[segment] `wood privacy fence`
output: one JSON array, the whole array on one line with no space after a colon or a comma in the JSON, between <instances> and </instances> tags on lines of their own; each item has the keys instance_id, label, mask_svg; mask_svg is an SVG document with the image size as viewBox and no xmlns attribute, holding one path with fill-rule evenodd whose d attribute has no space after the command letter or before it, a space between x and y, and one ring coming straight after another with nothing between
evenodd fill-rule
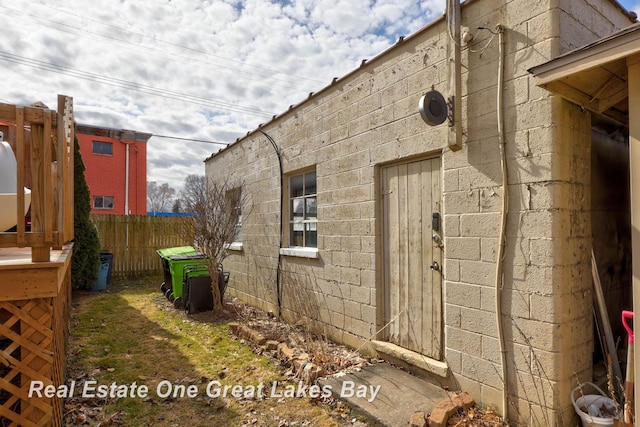
<instances>
[{"instance_id":1,"label":"wood privacy fence","mask_svg":"<svg viewBox=\"0 0 640 427\"><path fill-rule=\"evenodd\" d=\"M160 258L156 252L159 249L182 246L191 245L181 234L182 223L187 219L183 217L160 217L124 215L92 214L91 218L98 230L103 251L107 251L113 253L113 260L112 275L119 277L131 277L151 273L160 273L162 269Z\"/></svg>"}]
</instances>

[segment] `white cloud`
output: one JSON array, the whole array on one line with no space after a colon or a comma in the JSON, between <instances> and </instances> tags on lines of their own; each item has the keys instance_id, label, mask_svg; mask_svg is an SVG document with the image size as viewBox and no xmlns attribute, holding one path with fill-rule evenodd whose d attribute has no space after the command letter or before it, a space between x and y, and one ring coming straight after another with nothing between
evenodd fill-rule
<instances>
[{"instance_id":1,"label":"white cloud","mask_svg":"<svg viewBox=\"0 0 640 427\"><path fill-rule=\"evenodd\" d=\"M132 129L150 133L230 143L294 104L328 85L333 77L339 77L356 68L362 59L373 57L394 43L400 35L408 35L443 13L445 0L431 0L418 3L412 0L271 0L162 0L147 2L131 0L104 0L98 3L81 0L0 0L0 25L3 29L0 47L3 75L0 84L0 101L21 104L43 101L54 109L58 92L74 97L77 121L92 125ZM148 143L148 181L167 182L177 189L188 173L204 173L203 160L222 146L156 138ZM62 66L52 71L37 67L51 68L51 64Z\"/></svg>"}]
</instances>

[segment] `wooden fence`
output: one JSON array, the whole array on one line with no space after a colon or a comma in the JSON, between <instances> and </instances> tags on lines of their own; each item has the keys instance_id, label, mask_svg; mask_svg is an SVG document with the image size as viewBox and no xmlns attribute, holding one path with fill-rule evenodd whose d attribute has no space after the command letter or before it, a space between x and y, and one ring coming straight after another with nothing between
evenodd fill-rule
<instances>
[{"instance_id":1,"label":"wooden fence","mask_svg":"<svg viewBox=\"0 0 640 427\"><path fill-rule=\"evenodd\" d=\"M104 214L96 215L92 214L91 218L98 230L103 251L107 251L113 254L112 276L129 277L152 273L160 273L162 269L160 258L155 251L159 249L182 246L193 244L185 240L180 231L183 223L186 219L182 217L161 217L114 215Z\"/></svg>"}]
</instances>

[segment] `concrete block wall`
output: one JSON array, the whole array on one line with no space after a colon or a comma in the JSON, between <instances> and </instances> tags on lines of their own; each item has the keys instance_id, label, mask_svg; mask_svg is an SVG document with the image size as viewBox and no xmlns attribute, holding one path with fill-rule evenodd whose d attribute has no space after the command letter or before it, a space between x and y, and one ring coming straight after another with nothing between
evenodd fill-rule
<instances>
[{"instance_id":1,"label":"concrete block wall","mask_svg":"<svg viewBox=\"0 0 640 427\"><path fill-rule=\"evenodd\" d=\"M435 22L262 127L281 148L285 177L315 166L318 189L318 259L281 256L281 311L288 320L304 322L337 341L362 349L383 325L382 313L380 167L391 162L441 154L444 252L443 290L444 318L444 359L452 381L482 404L500 408L505 381L502 375L496 312L496 267L500 232L502 183L496 116L498 37L477 27L495 28L498 23L506 27L504 101L509 210L506 230L501 319L506 341L509 420L526 425L565 425L576 421L568 391L591 375L592 338L590 253L591 241L590 188L590 122L588 114L538 88L526 70L570 49L573 43L584 44L628 24L628 19L608 0L557 0L549 2L478 0L464 2L462 24L474 31L474 43L463 51L463 149L454 153L447 149L447 126L429 127L419 118L416 102L430 87L448 93L448 37L443 19ZM241 179L253 199L253 209L243 229L243 251L229 256L225 266L232 272L230 294L266 309L277 311L276 284L280 214L277 158L267 139L257 131L208 160L206 169L209 179ZM589 19L572 17L589 9Z\"/></svg>"},{"instance_id":2,"label":"concrete block wall","mask_svg":"<svg viewBox=\"0 0 640 427\"><path fill-rule=\"evenodd\" d=\"M225 262L225 269L231 272L227 295L236 296L248 303L267 311L277 311L276 276L279 239L280 199L279 190L280 182L277 156L271 144L263 137L262 139L248 140L241 144L233 144L225 150L222 163L208 162L205 166L205 172L208 179L223 182L227 181L231 186L242 186L248 197L248 206L244 207L243 216L247 218L242 230L244 247L242 251L229 250L230 255ZM245 253L252 256L245 257Z\"/></svg>"},{"instance_id":3,"label":"concrete block wall","mask_svg":"<svg viewBox=\"0 0 640 427\"><path fill-rule=\"evenodd\" d=\"M425 40L409 40L396 47L396 54L381 57L350 76L327 87L319 94L263 128L275 141L282 151L285 178L315 165L318 189L318 260L285 255L281 260L282 313L287 319L308 323L335 340L357 347L374 337L379 326L378 316L379 262L378 186L377 165L408 157L440 152L446 143L446 127L431 128L420 119L417 108L418 99L433 85L445 92L446 69L446 36L436 31ZM243 230L243 252L233 252L224 265L231 271L230 294L269 310L277 311L275 283L277 260L279 187L276 182L278 168L259 163L266 160L272 165L277 165L277 159L265 137L256 131L214 157L205 165L209 179L221 179L230 172L230 180L244 181L249 194L255 194L252 211ZM264 176L255 170L265 170Z\"/></svg>"},{"instance_id":4,"label":"concrete block wall","mask_svg":"<svg viewBox=\"0 0 640 427\"><path fill-rule=\"evenodd\" d=\"M588 115L575 106L558 99L550 99L547 93L534 85L526 70L567 50L585 44L630 23L610 2L559 2L547 10L548 5L512 1L492 13L491 7L474 9L475 2L463 10L463 23L473 29L497 19L507 28L505 73L506 133L508 165L509 219L507 223L502 318L507 343L510 419L529 425L562 425L572 422L574 415L568 393L578 383L591 377L592 334L590 258L591 238L590 183L590 121ZM495 257L498 245L499 203L502 193L499 160L499 148L491 129L495 112L495 83L473 71L496 69L495 56L489 48L483 54L485 64L475 66L473 53L466 54L471 76L465 80L467 140L461 153L444 153L445 256L445 298L447 359L463 389L469 390L486 404L501 407L502 378L496 337L495 302ZM590 11L589 21L568 14L577 9ZM595 28L584 28L590 22L600 22ZM522 7L527 7L532 15L523 14Z\"/></svg>"}]
</instances>

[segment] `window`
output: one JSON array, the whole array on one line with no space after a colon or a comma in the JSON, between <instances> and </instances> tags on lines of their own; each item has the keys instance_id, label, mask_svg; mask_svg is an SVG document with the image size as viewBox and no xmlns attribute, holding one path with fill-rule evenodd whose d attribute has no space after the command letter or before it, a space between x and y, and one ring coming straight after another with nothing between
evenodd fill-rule
<instances>
[{"instance_id":1,"label":"window","mask_svg":"<svg viewBox=\"0 0 640 427\"><path fill-rule=\"evenodd\" d=\"M317 248L317 203L316 172L312 171L290 177L289 182L289 236L290 246L297 247L304 247Z\"/></svg>"},{"instance_id":2,"label":"window","mask_svg":"<svg viewBox=\"0 0 640 427\"><path fill-rule=\"evenodd\" d=\"M94 196L93 199L93 205L94 209L113 209L114 207L114 197L112 196Z\"/></svg>"},{"instance_id":3,"label":"window","mask_svg":"<svg viewBox=\"0 0 640 427\"><path fill-rule=\"evenodd\" d=\"M233 242L242 242L242 216L241 189L237 188L227 192L226 196L228 205L230 209L230 219L235 222Z\"/></svg>"},{"instance_id":4,"label":"window","mask_svg":"<svg viewBox=\"0 0 640 427\"><path fill-rule=\"evenodd\" d=\"M113 155L113 144L110 142L97 141L93 141L93 145L92 152L94 154Z\"/></svg>"}]
</instances>

